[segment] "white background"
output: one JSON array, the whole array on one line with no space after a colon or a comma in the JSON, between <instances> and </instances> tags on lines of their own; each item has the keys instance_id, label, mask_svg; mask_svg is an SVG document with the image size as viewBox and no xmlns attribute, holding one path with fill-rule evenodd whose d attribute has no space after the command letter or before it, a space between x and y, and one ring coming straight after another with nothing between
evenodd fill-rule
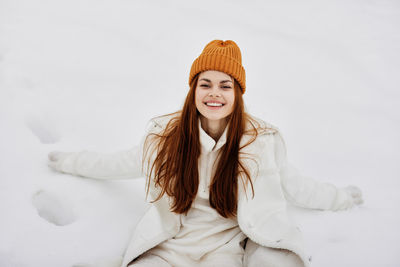
<instances>
[{"instance_id":1,"label":"white background","mask_svg":"<svg viewBox=\"0 0 400 267\"><path fill-rule=\"evenodd\" d=\"M90 150L106 153L130 148L138 143L149 118L181 109L188 87L188 78L191 64L208 42L215 39L234 40L241 48L248 89L244 95L247 111L277 126L283 134L287 146L289 160L304 174L320 181L332 183L340 187L352 184L359 186L364 194L364 204L348 211L334 212L290 208L291 213L304 234L308 251L313 257L313 266L320 267L393 267L400 266L399 166L400 58L400 1L320 1L139 1L83 0L57 1L1 0L0 8L0 266L80 267L87 266L118 266L131 233L144 209L144 179L124 181L98 181L52 172L47 166L47 153L53 150L69 151Z\"/></svg>"}]
</instances>

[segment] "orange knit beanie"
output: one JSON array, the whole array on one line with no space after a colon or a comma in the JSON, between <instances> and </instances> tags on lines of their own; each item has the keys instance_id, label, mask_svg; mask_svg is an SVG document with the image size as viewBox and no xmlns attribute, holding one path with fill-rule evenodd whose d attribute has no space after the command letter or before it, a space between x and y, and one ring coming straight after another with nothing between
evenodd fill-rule
<instances>
[{"instance_id":1,"label":"orange knit beanie","mask_svg":"<svg viewBox=\"0 0 400 267\"><path fill-rule=\"evenodd\" d=\"M245 70L242 65L241 52L239 48L235 42L231 40L224 41L222 40L213 40L207 44L198 58L196 58L191 67L189 78L189 84L191 83L195 75L202 71L211 70L215 70L224 72L236 79L240 86L244 95L246 86L245 85Z\"/></svg>"}]
</instances>

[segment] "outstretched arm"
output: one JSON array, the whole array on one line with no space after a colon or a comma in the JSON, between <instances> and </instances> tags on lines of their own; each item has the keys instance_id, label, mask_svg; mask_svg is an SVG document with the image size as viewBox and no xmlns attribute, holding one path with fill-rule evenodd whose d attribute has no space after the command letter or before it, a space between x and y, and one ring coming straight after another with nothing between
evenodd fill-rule
<instances>
[{"instance_id":1,"label":"outstretched arm","mask_svg":"<svg viewBox=\"0 0 400 267\"><path fill-rule=\"evenodd\" d=\"M350 208L357 204L363 203L361 191L358 187L354 186L339 188L334 185L329 183L319 182L309 177L302 176L296 168L288 162L287 158L286 147L282 136L279 131L275 133L275 155L280 172L282 188L286 198L295 205L306 208L326 210L342 210Z\"/></svg>"},{"instance_id":2,"label":"outstretched arm","mask_svg":"<svg viewBox=\"0 0 400 267\"><path fill-rule=\"evenodd\" d=\"M54 151L49 153L49 159L48 164L53 170L78 176L100 179L121 179L142 177L141 166L141 155L140 146L136 146L131 149L108 154L89 151L71 152L64 152Z\"/></svg>"},{"instance_id":3,"label":"outstretched arm","mask_svg":"<svg viewBox=\"0 0 400 267\"><path fill-rule=\"evenodd\" d=\"M144 141L147 135L152 132L162 129L151 119L147 125L146 133L142 138L140 144L128 150L119 151L114 153L101 153L89 151L71 152L62 152L56 151L50 152L48 156L49 157L48 166L54 170L78 176L100 179L122 179L143 177L144 175L142 171L142 156Z\"/></svg>"}]
</instances>

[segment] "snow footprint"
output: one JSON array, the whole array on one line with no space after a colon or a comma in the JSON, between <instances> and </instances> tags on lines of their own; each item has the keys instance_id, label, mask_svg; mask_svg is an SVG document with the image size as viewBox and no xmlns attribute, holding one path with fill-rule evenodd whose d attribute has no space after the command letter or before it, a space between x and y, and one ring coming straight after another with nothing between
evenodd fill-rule
<instances>
[{"instance_id":1,"label":"snow footprint","mask_svg":"<svg viewBox=\"0 0 400 267\"><path fill-rule=\"evenodd\" d=\"M25 121L27 126L32 132L40 141L43 144L52 144L57 142L61 139L60 138L59 134L54 130L49 127L48 126L42 119L35 117L31 116L25 119Z\"/></svg>"},{"instance_id":2,"label":"snow footprint","mask_svg":"<svg viewBox=\"0 0 400 267\"><path fill-rule=\"evenodd\" d=\"M53 224L59 226L64 226L72 223L77 219L71 207L64 202L60 200L57 196L47 191L39 190L32 197L32 205L36 208L38 213L40 217Z\"/></svg>"}]
</instances>

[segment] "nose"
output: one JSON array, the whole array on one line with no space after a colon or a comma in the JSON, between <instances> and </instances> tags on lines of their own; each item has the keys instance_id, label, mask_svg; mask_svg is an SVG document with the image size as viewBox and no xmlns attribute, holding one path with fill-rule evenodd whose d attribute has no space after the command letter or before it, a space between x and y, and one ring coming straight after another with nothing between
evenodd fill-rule
<instances>
[{"instance_id":1,"label":"nose","mask_svg":"<svg viewBox=\"0 0 400 267\"><path fill-rule=\"evenodd\" d=\"M213 92L209 93L209 96L212 97L220 97L221 95L217 93Z\"/></svg>"},{"instance_id":2,"label":"nose","mask_svg":"<svg viewBox=\"0 0 400 267\"><path fill-rule=\"evenodd\" d=\"M213 87L211 92L209 94L210 97L219 97L222 95L217 91L219 90L218 87Z\"/></svg>"}]
</instances>

